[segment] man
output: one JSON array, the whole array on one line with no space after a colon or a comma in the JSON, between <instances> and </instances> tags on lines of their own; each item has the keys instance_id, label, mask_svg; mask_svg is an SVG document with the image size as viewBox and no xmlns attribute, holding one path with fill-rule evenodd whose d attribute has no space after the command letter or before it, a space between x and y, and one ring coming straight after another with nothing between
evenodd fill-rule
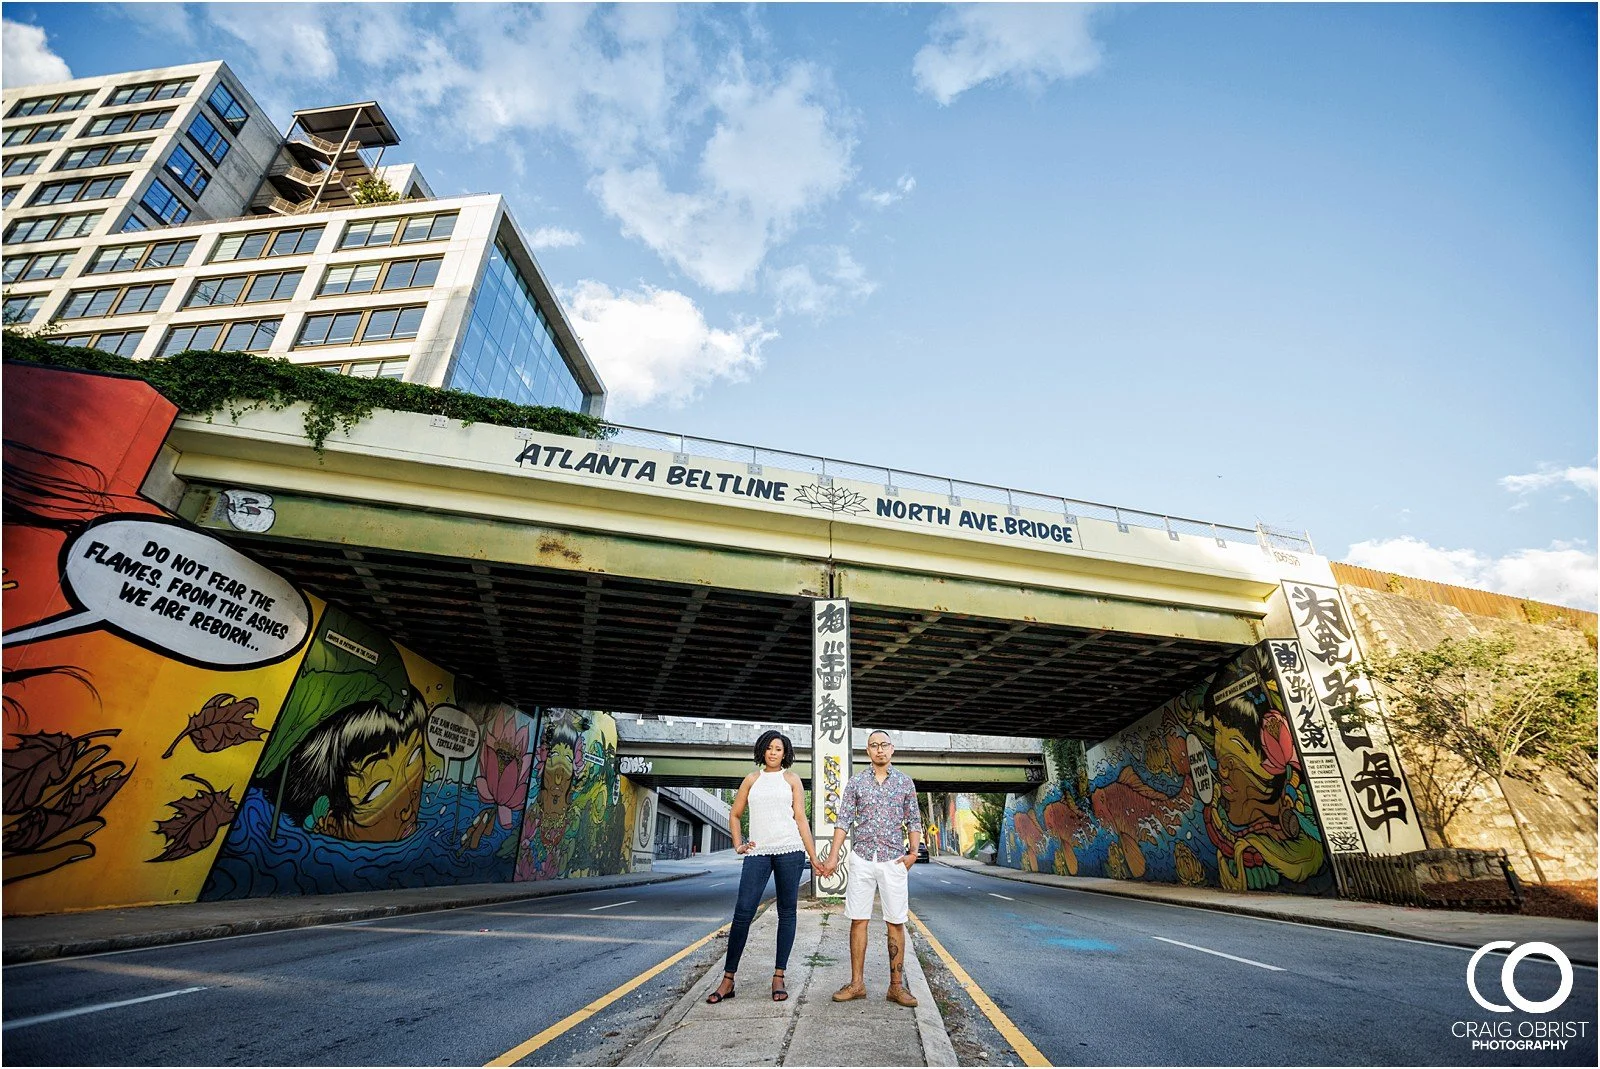
<instances>
[{"instance_id":1,"label":"man","mask_svg":"<svg viewBox=\"0 0 1600 1069\"><path fill-rule=\"evenodd\" d=\"M908 914L908 878L921 842L921 821L912 778L892 767L893 746L887 733L878 729L868 736L867 751L872 766L853 777L843 790L832 846L822 875L832 875L847 833L852 837L844 911L851 921L850 944L852 979L832 996L835 1002L865 998L864 969L868 932L875 891L879 894L887 929L890 981L886 999L909 1008L919 1004L904 985L905 925ZM904 848L909 835L909 852Z\"/></svg>"}]
</instances>

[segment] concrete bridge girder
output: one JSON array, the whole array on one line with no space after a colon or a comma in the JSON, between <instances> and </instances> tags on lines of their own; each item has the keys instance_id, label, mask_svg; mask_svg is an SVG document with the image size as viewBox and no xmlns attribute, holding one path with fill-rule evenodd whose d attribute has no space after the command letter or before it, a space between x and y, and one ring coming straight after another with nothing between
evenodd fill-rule
<instances>
[{"instance_id":1,"label":"concrete bridge girder","mask_svg":"<svg viewBox=\"0 0 1600 1069\"><path fill-rule=\"evenodd\" d=\"M175 475L189 485L180 512L242 546L312 591L386 622L399 640L521 703L801 723L809 720L809 599L828 594L852 598L856 724L1101 738L1144 713L1238 649L1258 640L1271 580L1245 556L1237 574L1210 574L1184 563L1152 568L1135 560L1158 533L1133 530L1126 560L1063 558L1037 550L862 528L818 516L782 515L531 478L522 472L474 469L453 455L419 452L426 417L379 412L349 446L330 440L325 458L314 457L292 411L248 414L239 425L182 420L174 433ZM216 507L219 492L233 486L272 492L276 522L264 535L233 531ZM456 431L469 440L487 428Z\"/></svg>"},{"instance_id":2,"label":"concrete bridge girder","mask_svg":"<svg viewBox=\"0 0 1600 1069\"><path fill-rule=\"evenodd\" d=\"M809 726L781 724L740 724L647 720L618 717L618 756L622 773L647 785L691 785L705 787L736 787L754 768L752 745L763 729L774 726L789 736L797 751L791 768L804 782L811 782L811 732ZM1027 791L1044 780L1044 758L1039 740L931 732L895 732L895 766L911 776L921 791ZM854 768L865 768L869 764L864 745L870 730L862 728L853 732Z\"/></svg>"}]
</instances>

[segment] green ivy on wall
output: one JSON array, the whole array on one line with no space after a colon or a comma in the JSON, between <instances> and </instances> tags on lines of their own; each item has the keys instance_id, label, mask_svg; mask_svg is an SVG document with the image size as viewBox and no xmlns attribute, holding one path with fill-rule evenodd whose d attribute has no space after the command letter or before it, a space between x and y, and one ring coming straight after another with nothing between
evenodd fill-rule
<instances>
[{"instance_id":1,"label":"green ivy on wall","mask_svg":"<svg viewBox=\"0 0 1600 1069\"><path fill-rule=\"evenodd\" d=\"M583 438L608 438L615 430L595 417L551 406L529 406L463 392L380 378L355 378L285 360L239 352L185 351L164 359L134 360L90 349L57 344L17 331L4 331L4 359L131 377L148 382L187 415L206 416L225 411L232 419L259 407L277 411L301 401L308 406L304 421L306 435L321 454L327 436L337 430L347 432L378 409L446 416L469 424L479 422Z\"/></svg>"}]
</instances>

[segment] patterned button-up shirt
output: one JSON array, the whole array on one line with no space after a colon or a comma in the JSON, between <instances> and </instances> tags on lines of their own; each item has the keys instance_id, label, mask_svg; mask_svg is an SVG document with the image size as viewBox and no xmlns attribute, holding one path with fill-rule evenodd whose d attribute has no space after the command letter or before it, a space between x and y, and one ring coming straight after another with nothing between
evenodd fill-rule
<instances>
[{"instance_id":1,"label":"patterned button-up shirt","mask_svg":"<svg viewBox=\"0 0 1600 1069\"><path fill-rule=\"evenodd\" d=\"M853 776L843 791L835 827L842 827L852 836L852 851L867 860L890 861L905 856L907 828L921 828L914 782L909 776L891 767L887 776L880 785L871 767Z\"/></svg>"}]
</instances>

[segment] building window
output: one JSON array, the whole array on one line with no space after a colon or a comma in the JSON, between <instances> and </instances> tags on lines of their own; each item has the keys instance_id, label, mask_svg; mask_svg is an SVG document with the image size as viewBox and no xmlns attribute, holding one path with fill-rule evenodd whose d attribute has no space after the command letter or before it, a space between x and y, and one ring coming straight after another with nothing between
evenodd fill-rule
<instances>
[{"instance_id":1,"label":"building window","mask_svg":"<svg viewBox=\"0 0 1600 1069\"><path fill-rule=\"evenodd\" d=\"M150 212L163 223L173 225L181 223L189 217L190 211L164 183L158 180L153 182L141 199L140 205Z\"/></svg>"},{"instance_id":2,"label":"building window","mask_svg":"<svg viewBox=\"0 0 1600 1069\"><path fill-rule=\"evenodd\" d=\"M105 106L113 106L142 103L152 100L162 100L178 98L186 95L196 79L190 78L120 87L115 90L107 101Z\"/></svg>"},{"instance_id":3,"label":"building window","mask_svg":"<svg viewBox=\"0 0 1600 1069\"><path fill-rule=\"evenodd\" d=\"M3 173L5 177L24 176L35 172L43 158L43 154L27 155L10 156L5 160Z\"/></svg>"},{"instance_id":4,"label":"building window","mask_svg":"<svg viewBox=\"0 0 1600 1069\"><path fill-rule=\"evenodd\" d=\"M94 95L94 90L72 94L31 98L20 101L8 112L8 117L28 116L78 111L86 107Z\"/></svg>"},{"instance_id":5,"label":"building window","mask_svg":"<svg viewBox=\"0 0 1600 1069\"><path fill-rule=\"evenodd\" d=\"M3 142L5 147L26 144L37 144L53 142L62 139L71 123L51 123L38 125L18 127L5 131Z\"/></svg>"},{"instance_id":6,"label":"building window","mask_svg":"<svg viewBox=\"0 0 1600 1069\"><path fill-rule=\"evenodd\" d=\"M3 281L7 284L19 281L26 282L58 278L64 275L76 253L76 249L5 259L3 270Z\"/></svg>"},{"instance_id":7,"label":"building window","mask_svg":"<svg viewBox=\"0 0 1600 1069\"><path fill-rule=\"evenodd\" d=\"M72 291L64 303L59 314L62 319L94 318L103 316L133 314L158 310L171 287L171 283L157 283Z\"/></svg>"},{"instance_id":8,"label":"building window","mask_svg":"<svg viewBox=\"0 0 1600 1069\"><path fill-rule=\"evenodd\" d=\"M129 131L142 131L164 128L174 113L172 109L145 111L92 119L82 136L89 137L117 134Z\"/></svg>"},{"instance_id":9,"label":"building window","mask_svg":"<svg viewBox=\"0 0 1600 1069\"><path fill-rule=\"evenodd\" d=\"M445 386L524 404L551 405L579 411L584 399L583 391L564 361L549 321L503 243L496 241L468 319L467 329Z\"/></svg>"},{"instance_id":10,"label":"building window","mask_svg":"<svg viewBox=\"0 0 1600 1069\"><path fill-rule=\"evenodd\" d=\"M406 307L307 315L295 346L306 347L398 340L416 337L426 306Z\"/></svg>"},{"instance_id":11,"label":"building window","mask_svg":"<svg viewBox=\"0 0 1600 1069\"><path fill-rule=\"evenodd\" d=\"M210 176L184 147L180 145L174 147L166 161L166 170L173 176L195 197L200 197L210 180Z\"/></svg>"},{"instance_id":12,"label":"building window","mask_svg":"<svg viewBox=\"0 0 1600 1069\"><path fill-rule=\"evenodd\" d=\"M86 179L66 180L44 183L37 188L29 201L30 205L46 205L79 201L104 199L116 196L122 189L127 179L128 174L122 174Z\"/></svg>"},{"instance_id":13,"label":"building window","mask_svg":"<svg viewBox=\"0 0 1600 1069\"><path fill-rule=\"evenodd\" d=\"M329 268L317 295L322 296L369 292L375 289L383 267L382 263L368 263L338 266Z\"/></svg>"},{"instance_id":14,"label":"building window","mask_svg":"<svg viewBox=\"0 0 1600 1069\"><path fill-rule=\"evenodd\" d=\"M38 294L34 295L21 295L4 297L3 312L0 317L5 325L20 325L30 323L42 306L45 295Z\"/></svg>"},{"instance_id":15,"label":"building window","mask_svg":"<svg viewBox=\"0 0 1600 1069\"><path fill-rule=\"evenodd\" d=\"M0 190L0 207L9 206L14 200L20 191L21 186L11 186Z\"/></svg>"},{"instance_id":16,"label":"building window","mask_svg":"<svg viewBox=\"0 0 1600 1069\"><path fill-rule=\"evenodd\" d=\"M134 330L65 336L55 340L61 344L69 346L90 348L124 357L132 357L143 339L146 331L142 328Z\"/></svg>"},{"instance_id":17,"label":"building window","mask_svg":"<svg viewBox=\"0 0 1600 1069\"><path fill-rule=\"evenodd\" d=\"M7 228L3 241L8 244L78 237L91 231L103 213L97 212L37 217L18 221Z\"/></svg>"},{"instance_id":18,"label":"building window","mask_svg":"<svg viewBox=\"0 0 1600 1069\"><path fill-rule=\"evenodd\" d=\"M156 355L160 357L167 357L186 350L263 352L270 348L281 323L281 318L191 324L172 328Z\"/></svg>"},{"instance_id":19,"label":"building window","mask_svg":"<svg viewBox=\"0 0 1600 1069\"><path fill-rule=\"evenodd\" d=\"M266 272L253 275L238 275L199 280L195 285L184 307L216 306L291 299L303 275L302 270Z\"/></svg>"},{"instance_id":20,"label":"building window","mask_svg":"<svg viewBox=\"0 0 1600 1069\"><path fill-rule=\"evenodd\" d=\"M219 83L208 98L208 104L223 122L234 132L238 132L249 118L247 112L225 85Z\"/></svg>"},{"instance_id":21,"label":"building window","mask_svg":"<svg viewBox=\"0 0 1600 1069\"><path fill-rule=\"evenodd\" d=\"M211 257L212 262L230 261L292 255L314 252L325 227L318 225L310 227L227 235L219 241Z\"/></svg>"},{"instance_id":22,"label":"building window","mask_svg":"<svg viewBox=\"0 0 1600 1069\"><path fill-rule=\"evenodd\" d=\"M66 153L54 169L59 171L136 162L141 161L152 142L141 141L74 149Z\"/></svg>"},{"instance_id":23,"label":"building window","mask_svg":"<svg viewBox=\"0 0 1600 1069\"><path fill-rule=\"evenodd\" d=\"M85 269L85 274L95 274L178 266L183 266L197 244L196 239L179 240L105 248L98 251Z\"/></svg>"},{"instance_id":24,"label":"building window","mask_svg":"<svg viewBox=\"0 0 1600 1069\"><path fill-rule=\"evenodd\" d=\"M150 229L149 225L143 219L138 216L136 212L130 211L128 215L120 229L120 233L130 233L144 231Z\"/></svg>"},{"instance_id":25,"label":"building window","mask_svg":"<svg viewBox=\"0 0 1600 1069\"><path fill-rule=\"evenodd\" d=\"M230 145L224 135L202 114L196 114L187 131L189 137L213 163L220 164L228 153Z\"/></svg>"},{"instance_id":26,"label":"building window","mask_svg":"<svg viewBox=\"0 0 1600 1069\"><path fill-rule=\"evenodd\" d=\"M434 285L443 259L436 257L424 259L411 259L392 261L387 265L382 283L379 288L383 290L430 287Z\"/></svg>"},{"instance_id":27,"label":"building window","mask_svg":"<svg viewBox=\"0 0 1600 1069\"><path fill-rule=\"evenodd\" d=\"M397 380L402 380L409 363L409 356L391 359L360 361L349 361L327 364L309 365L332 373L364 378L383 378Z\"/></svg>"},{"instance_id":28,"label":"building window","mask_svg":"<svg viewBox=\"0 0 1600 1069\"><path fill-rule=\"evenodd\" d=\"M384 219L351 223L340 245L341 249L379 246L444 239L450 237L457 217L455 213Z\"/></svg>"},{"instance_id":29,"label":"building window","mask_svg":"<svg viewBox=\"0 0 1600 1069\"><path fill-rule=\"evenodd\" d=\"M443 258L413 259L336 266L329 268L322 284L318 291L318 296L370 292L374 290L391 290L428 287L435 283Z\"/></svg>"}]
</instances>

